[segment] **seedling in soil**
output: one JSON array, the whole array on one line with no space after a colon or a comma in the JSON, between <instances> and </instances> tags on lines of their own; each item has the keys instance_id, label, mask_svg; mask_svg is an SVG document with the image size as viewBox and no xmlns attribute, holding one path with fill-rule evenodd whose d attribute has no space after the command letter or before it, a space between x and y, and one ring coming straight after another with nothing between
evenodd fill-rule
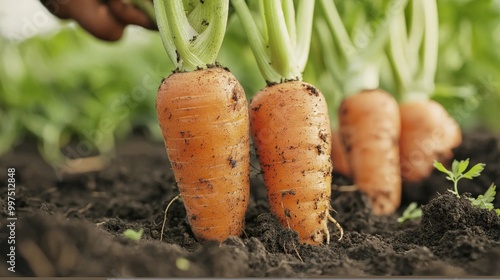
<instances>
[{"instance_id":1,"label":"seedling in soil","mask_svg":"<svg viewBox=\"0 0 500 280\"><path fill-rule=\"evenodd\" d=\"M402 214L403 215L396 220L400 223L406 222L404 221L408 220L411 220L420 218L422 215L422 209L419 207L418 206L416 202L413 202L409 204L409 205L404 211Z\"/></svg>"},{"instance_id":2,"label":"seedling in soil","mask_svg":"<svg viewBox=\"0 0 500 280\"><path fill-rule=\"evenodd\" d=\"M454 183L454 189L448 191L460 198L458 191L458 181L463 178L472 180L474 177L478 177L484 169L485 163L479 163L475 165L471 168L465 173L464 172L467 168L469 164L469 159L459 161L454 160L452 164L452 170L450 171L444 167L442 163L434 161L434 167L438 170L448 175L446 178Z\"/></svg>"},{"instance_id":3,"label":"seedling in soil","mask_svg":"<svg viewBox=\"0 0 500 280\"><path fill-rule=\"evenodd\" d=\"M494 210L493 200L494 200L496 193L496 184L492 183L484 195L480 195L476 198L468 198L471 202L471 204L481 209ZM496 214L500 217L500 209L495 209Z\"/></svg>"},{"instance_id":4,"label":"seedling in soil","mask_svg":"<svg viewBox=\"0 0 500 280\"><path fill-rule=\"evenodd\" d=\"M440 162L434 161L435 168L444 173L448 175L446 178L454 183L454 189L448 191L460 198L458 191L458 181L463 178L472 179L479 176L484 169L485 163L480 163L476 164L465 173L464 172L467 168L469 164L469 159L460 161L454 160L452 164L452 171L447 170ZM493 201L495 197L496 193L496 186L493 182L483 195L480 195L476 198L468 198L471 202L471 204L481 209L491 210L495 210L496 214L500 217L500 209L494 209Z\"/></svg>"},{"instance_id":5,"label":"seedling in soil","mask_svg":"<svg viewBox=\"0 0 500 280\"><path fill-rule=\"evenodd\" d=\"M123 232L123 236L131 240L135 241L139 241L142 237L143 233L143 229L142 228L138 231L136 231L132 229L128 229Z\"/></svg>"},{"instance_id":6,"label":"seedling in soil","mask_svg":"<svg viewBox=\"0 0 500 280\"><path fill-rule=\"evenodd\" d=\"M191 262L187 259L182 257L180 257L176 259L175 264L178 269L182 271L186 271L189 270Z\"/></svg>"}]
</instances>

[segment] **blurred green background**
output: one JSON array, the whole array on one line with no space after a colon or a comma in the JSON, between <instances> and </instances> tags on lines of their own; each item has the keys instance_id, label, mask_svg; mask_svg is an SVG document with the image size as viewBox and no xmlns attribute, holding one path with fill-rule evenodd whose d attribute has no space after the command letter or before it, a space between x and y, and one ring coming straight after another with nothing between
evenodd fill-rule
<instances>
[{"instance_id":1,"label":"blurred green background","mask_svg":"<svg viewBox=\"0 0 500 280\"><path fill-rule=\"evenodd\" d=\"M116 143L130 135L134 127L145 127L152 141L161 141L154 105L158 85L173 69L164 50L158 33L135 27L128 27L124 38L115 44L97 40L73 24L64 21L53 31L27 36L7 36L5 31L0 37L0 156L10 151L28 137L34 138L39 145L41 154L49 161L61 160L64 154L61 148L71 142L79 141L81 156L97 152L111 154ZM465 130L484 129L496 134L500 133L500 0L439 0L440 41L439 60L434 98L443 104ZM230 68L243 85L249 98L265 84L259 73L252 54L237 17L234 13L230 18L227 35L220 54L220 63ZM334 127L336 122L336 109L342 97L339 86L324 58L328 51L320 42L322 34L316 29L313 40L309 63L304 74L304 79L318 86L327 97ZM359 38L379 21L384 12L382 8L387 1L351 0L339 5L339 11L352 37ZM381 86L390 91L394 86L387 69L383 69ZM32 16L15 22L21 29L27 25L36 31L36 19ZM9 12L4 6L0 13L0 30L2 19ZM45 11L39 6L34 10L39 13ZM4 23L3 30L11 28Z\"/></svg>"}]
</instances>

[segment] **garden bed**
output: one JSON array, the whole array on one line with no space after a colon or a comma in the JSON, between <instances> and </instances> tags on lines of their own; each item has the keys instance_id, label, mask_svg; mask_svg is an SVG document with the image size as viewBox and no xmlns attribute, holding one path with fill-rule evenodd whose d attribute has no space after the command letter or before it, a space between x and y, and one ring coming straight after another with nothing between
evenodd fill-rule
<instances>
[{"instance_id":1,"label":"garden bed","mask_svg":"<svg viewBox=\"0 0 500 280\"><path fill-rule=\"evenodd\" d=\"M371 215L367 198L358 192L337 192L337 186L350 184L347 179L335 174L332 195L333 215L345 229L345 236L340 242L336 240L337 229L331 223L332 241L329 245L316 247L298 244L294 233L280 226L270 213L263 184L257 170L252 167L251 190L252 195L246 217L246 226L242 238L232 238L221 244L213 242L196 242L186 221L183 204L175 201L170 208L163 241L159 241L165 206L177 193L174 177L171 173L163 144L150 142L145 136L136 135L118 146L116 158L106 170L78 175L65 175L63 180L59 181L54 170L39 157L35 145L25 144L0 159L0 181L3 186L7 181L7 168L16 167L16 209L18 218L16 232L16 276L77 276L142 277L199 276L234 277L304 277L346 275L447 275L452 276L479 275L500 276L500 220L494 213L472 207L465 198L457 199L445 190L452 186L442 173L435 172L424 182L405 187L402 209L393 216L379 217ZM465 134L463 144L455 151L456 159L471 158L471 164L482 162L487 164L483 175L473 181L460 180L459 192L469 192L475 196L484 192L493 181L500 186L500 140L487 134ZM423 204L423 219L400 224L396 221L403 208L413 201ZM120 234L127 229L144 229L143 240L136 242L125 238ZM12 276L4 260L0 264L0 276ZM5 210L6 188L2 187L0 207ZM3 260L8 245L3 238L0 245ZM187 270L178 261L179 257L187 259L190 265ZM4 218L1 222L3 233L6 228ZM494 206L500 206L498 195Z\"/></svg>"}]
</instances>

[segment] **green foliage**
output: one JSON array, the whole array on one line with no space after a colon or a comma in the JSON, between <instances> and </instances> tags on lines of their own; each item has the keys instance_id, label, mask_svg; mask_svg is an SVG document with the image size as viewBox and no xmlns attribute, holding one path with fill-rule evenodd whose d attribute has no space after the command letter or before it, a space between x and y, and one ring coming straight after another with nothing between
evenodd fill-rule
<instances>
[{"instance_id":1,"label":"green foliage","mask_svg":"<svg viewBox=\"0 0 500 280\"><path fill-rule=\"evenodd\" d=\"M409 204L407 208L403 211L402 216L397 219L398 222L401 223L406 222L404 221L411 220L421 218L422 214L422 209L419 207L418 207L417 203L413 202Z\"/></svg>"},{"instance_id":2,"label":"green foliage","mask_svg":"<svg viewBox=\"0 0 500 280\"><path fill-rule=\"evenodd\" d=\"M162 53L161 42L154 32L144 33L137 30L130 30L122 41L112 44L100 41L80 29L74 30L66 28L55 34L43 37L34 37L20 43L8 42L0 38L0 108L0 156L28 134L38 139L41 153L49 163L61 163L65 158L65 153L75 157L85 157L97 151L103 154L109 154L113 152L115 141L128 136L135 125L142 125L150 128L153 134L159 134L154 106L157 88L162 78L168 75L171 65ZM76 142L75 151L60 150L71 141Z\"/></svg>"},{"instance_id":3,"label":"green foliage","mask_svg":"<svg viewBox=\"0 0 500 280\"><path fill-rule=\"evenodd\" d=\"M469 179L473 179L474 177L478 177L484 169L485 164L481 163L476 164L465 173L463 173L467 168L469 164L469 159L458 161L454 160L452 164L452 171L447 170L441 162L434 161L434 167L438 170L448 175L446 178L454 183L454 190L447 190L458 197L460 197L458 190L458 181L463 178Z\"/></svg>"},{"instance_id":4,"label":"green foliage","mask_svg":"<svg viewBox=\"0 0 500 280\"><path fill-rule=\"evenodd\" d=\"M139 241L142 237L143 233L143 229L142 228L138 231L136 231L132 229L128 229L123 232L123 235L124 237L134 241Z\"/></svg>"},{"instance_id":5,"label":"green foliage","mask_svg":"<svg viewBox=\"0 0 500 280\"><path fill-rule=\"evenodd\" d=\"M477 207L482 209L493 210L494 208L493 202L495 198L496 192L496 184L492 183L484 195L480 195L476 198L469 198L472 204L473 205ZM498 213L499 208L495 211Z\"/></svg>"},{"instance_id":6,"label":"green foliage","mask_svg":"<svg viewBox=\"0 0 500 280\"><path fill-rule=\"evenodd\" d=\"M447 174L446 180L447 179L454 182L454 189L452 190L448 189L448 191L455 195L459 198L460 196L458 192L457 185L459 180L463 178L470 179L480 176L482 171L484 170L485 164L479 163L470 168L466 173L465 171L469 164L469 159L458 161L454 160L452 164L452 170L450 171L443 166L443 164L436 161L434 161L434 167L441 172ZM471 202L471 204L481 209L494 210L494 206L492 202L494 201L496 193L496 186L493 182L483 195L480 195L476 198L468 198ZM495 211L500 218L500 209L495 209Z\"/></svg>"},{"instance_id":7,"label":"green foliage","mask_svg":"<svg viewBox=\"0 0 500 280\"><path fill-rule=\"evenodd\" d=\"M124 38L116 43L101 42L80 29L65 26L58 33L31 38L22 42L10 42L0 37L0 157L17 145L27 136L38 139L41 152L48 162L58 162L69 152L61 149L71 142L79 144L86 151L90 149L104 154L113 152L115 142L129 135L133 127L139 125L147 127L157 140L161 140L154 107L157 85L174 68L165 55L158 33L128 27ZM497 107L500 102L500 40L499 31L500 7L495 0L469 1L438 1L439 23L439 60L436 79L436 88L432 98L443 104L451 115L465 128L479 125L500 133L500 111ZM343 97L342 84L346 79L345 60L339 47L334 44L328 27L321 23L326 15L317 1L312 44L307 66L303 74L304 80L316 85L326 96L332 120L332 126L336 126L337 108ZM230 69L241 82L249 99L265 85L237 15L232 13L228 22L227 30L219 56L219 62ZM355 1L334 1L341 18L354 45L362 50L381 26L384 19L392 14L387 12L389 0L359 0ZM383 61L380 87L397 95L388 61ZM184 0L186 11L191 10L196 0ZM257 11L258 1L247 1L253 13Z\"/></svg>"}]
</instances>

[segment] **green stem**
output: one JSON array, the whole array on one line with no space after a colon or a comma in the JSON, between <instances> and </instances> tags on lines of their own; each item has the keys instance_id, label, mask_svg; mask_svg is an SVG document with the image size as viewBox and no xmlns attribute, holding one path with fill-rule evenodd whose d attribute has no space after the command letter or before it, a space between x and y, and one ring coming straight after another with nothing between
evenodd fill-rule
<instances>
[{"instance_id":1,"label":"green stem","mask_svg":"<svg viewBox=\"0 0 500 280\"><path fill-rule=\"evenodd\" d=\"M233 7L240 18L249 42L262 74L268 83L277 83L287 80L301 80L302 76L301 72L305 68L310 47L312 32L312 24L315 0L300 1L296 11L293 5L293 1L285 0L259 0L259 6L261 9L261 15L263 23L260 32L244 0L232 0Z\"/></svg>"},{"instance_id":2,"label":"green stem","mask_svg":"<svg viewBox=\"0 0 500 280\"><path fill-rule=\"evenodd\" d=\"M331 78L336 82L334 83L340 85L342 80L344 79L344 74L341 69L338 57L335 57L337 45L333 44L333 40L331 35L329 31L329 28L323 17L322 17L315 20L314 27L316 31L318 40L321 46L324 64L326 69L330 74Z\"/></svg>"},{"instance_id":3,"label":"green stem","mask_svg":"<svg viewBox=\"0 0 500 280\"><path fill-rule=\"evenodd\" d=\"M163 0L154 0L154 5L157 22L158 27L160 35L164 48L173 64L178 68L180 65L177 56L173 39L170 33L170 29L168 24L166 10L165 12L165 7L163 4Z\"/></svg>"},{"instance_id":4,"label":"green stem","mask_svg":"<svg viewBox=\"0 0 500 280\"><path fill-rule=\"evenodd\" d=\"M422 43L424 31L424 11L420 0L411 0L411 15L410 28L408 36L408 53L411 60L410 63L411 71L413 72L417 71L418 66L419 50Z\"/></svg>"},{"instance_id":5,"label":"green stem","mask_svg":"<svg viewBox=\"0 0 500 280\"><path fill-rule=\"evenodd\" d=\"M404 10L409 0L391 0L389 4L389 12L384 19L378 29L373 40L369 44L360 54L363 60L373 59L379 57L383 52L386 44L390 36L390 26L393 21L399 16L404 15Z\"/></svg>"},{"instance_id":6,"label":"green stem","mask_svg":"<svg viewBox=\"0 0 500 280\"><path fill-rule=\"evenodd\" d=\"M208 27L192 42L194 50L205 64L214 64L217 58L219 50L221 48L226 30L229 6L229 0L205 0L206 10L210 13L207 21ZM201 22L203 22L202 18Z\"/></svg>"},{"instance_id":7,"label":"green stem","mask_svg":"<svg viewBox=\"0 0 500 280\"><path fill-rule=\"evenodd\" d=\"M455 180L453 181L454 183L454 189L455 195L458 197L456 198L460 198L460 196L458 192L458 182L461 178L461 176L459 177Z\"/></svg>"},{"instance_id":8,"label":"green stem","mask_svg":"<svg viewBox=\"0 0 500 280\"><path fill-rule=\"evenodd\" d=\"M287 28L291 46L293 48L296 46L297 42L297 30L296 22L294 5L293 0L283 0L282 3L285 22Z\"/></svg>"},{"instance_id":9,"label":"green stem","mask_svg":"<svg viewBox=\"0 0 500 280\"><path fill-rule=\"evenodd\" d=\"M230 0L233 6L240 19L248 39L248 41L258 65L260 71L265 80L269 83L272 82L280 82L281 76L271 65L271 61L266 49L267 44L266 40L267 36L266 26L265 21L261 33L255 22L249 9L244 0ZM258 4L263 5L262 1ZM266 18L262 17L263 21ZM261 10L263 11L263 6Z\"/></svg>"},{"instance_id":10,"label":"green stem","mask_svg":"<svg viewBox=\"0 0 500 280\"><path fill-rule=\"evenodd\" d=\"M404 14L398 14L394 20L390 23L389 29L391 34L389 42L389 56L395 80L396 80L399 87L399 94L404 97L407 96L407 92L409 88L411 80L411 73L409 64L407 60L408 58L406 39L407 35L405 28L402 25L405 20Z\"/></svg>"},{"instance_id":11,"label":"green stem","mask_svg":"<svg viewBox=\"0 0 500 280\"><path fill-rule=\"evenodd\" d=\"M283 11L281 7L281 0L265 0L264 5L267 26L269 37L269 47L271 54L271 64L284 79L297 79L300 75L295 59L287 29L286 23Z\"/></svg>"},{"instance_id":12,"label":"green stem","mask_svg":"<svg viewBox=\"0 0 500 280\"><path fill-rule=\"evenodd\" d=\"M423 55L422 66L418 80L422 87L428 95L432 94L434 90L434 80L437 66L438 50L438 16L436 0L421 1L423 6L425 22L424 29L424 43L422 47Z\"/></svg>"},{"instance_id":13,"label":"green stem","mask_svg":"<svg viewBox=\"0 0 500 280\"><path fill-rule=\"evenodd\" d=\"M305 1L299 1L298 12L296 21L298 26L297 35L298 41L295 47L295 55L298 66L300 72L303 72L306 66L310 50L313 25L314 12L315 2L314 0L309 0Z\"/></svg>"},{"instance_id":14,"label":"green stem","mask_svg":"<svg viewBox=\"0 0 500 280\"><path fill-rule=\"evenodd\" d=\"M185 11L185 6L182 0L154 0L155 10L162 39L166 50L171 60L180 70L187 71L191 71L200 68L205 68L209 64L214 64L223 41L227 22L229 0L207 0L198 2L192 10L193 14L188 18ZM203 24L206 28L202 27Z\"/></svg>"},{"instance_id":15,"label":"green stem","mask_svg":"<svg viewBox=\"0 0 500 280\"><path fill-rule=\"evenodd\" d=\"M334 3L333 4L333 0L321 0L320 2L325 12L325 17L330 28L333 36L335 39L336 44L339 48L344 58L348 61L351 56L357 52L357 50L354 46L347 32Z\"/></svg>"},{"instance_id":16,"label":"green stem","mask_svg":"<svg viewBox=\"0 0 500 280\"><path fill-rule=\"evenodd\" d=\"M355 58L351 59L348 65L346 76L348 77L344 83L344 95L345 97L354 95L355 94L362 90L366 90L377 89L379 86L380 68L379 61L373 59L367 60L363 60L361 56L356 56Z\"/></svg>"}]
</instances>

